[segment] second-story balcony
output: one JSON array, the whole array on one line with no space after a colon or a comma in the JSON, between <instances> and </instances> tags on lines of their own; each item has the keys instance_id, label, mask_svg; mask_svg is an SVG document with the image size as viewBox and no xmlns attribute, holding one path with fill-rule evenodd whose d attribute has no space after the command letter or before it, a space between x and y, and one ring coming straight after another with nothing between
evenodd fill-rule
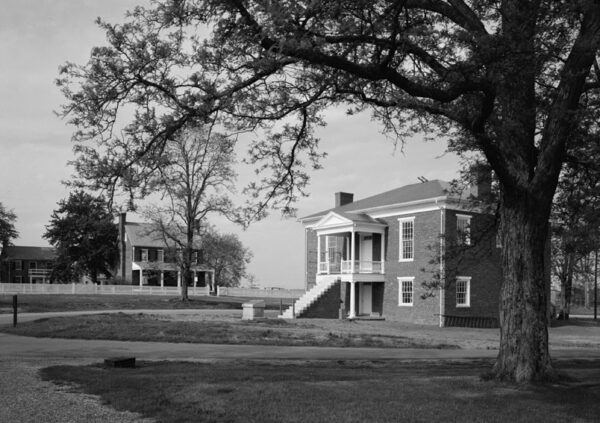
<instances>
[{"instance_id":1,"label":"second-story balcony","mask_svg":"<svg viewBox=\"0 0 600 423\"><path fill-rule=\"evenodd\" d=\"M317 282L334 279L339 279L345 282L383 282L385 271L385 244L386 224L362 214L330 212L312 227L317 236L316 250L317 260Z\"/></svg>"},{"instance_id":2,"label":"second-story balcony","mask_svg":"<svg viewBox=\"0 0 600 423\"><path fill-rule=\"evenodd\" d=\"M355 273L362 274L384 274L384 262L380 261L363 261L357 260L353 261L349 260L342 260L339 262L319 262L318 271L319 274L351 274Z\"/></svg>"}]
</instances>

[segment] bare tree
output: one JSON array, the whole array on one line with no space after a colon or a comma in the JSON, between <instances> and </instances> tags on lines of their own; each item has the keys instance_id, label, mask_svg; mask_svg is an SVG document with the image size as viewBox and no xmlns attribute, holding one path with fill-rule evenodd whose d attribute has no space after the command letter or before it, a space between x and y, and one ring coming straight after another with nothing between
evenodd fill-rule
<instances>
[{"instance_id":1,"label":"bare tree","mask_svg":"<svg viewBox=\"0 0 600 423\"><path fill-rule=\"evenodd\" d=\"M234 218L234 207L229 195L234 188L233 183L236 177L233 167L235 161L234 140L214 132L214 124L179 131L175 138L167 143L158 170L147 186L147 190L161 192L165 202L148 208L145 213L163 239L182 273L181 297L184 301L188 299L188 286L193 284L193 266L202 260L200 234L208 215L216 213L230 218Z\"/></svg>"}]
</instances>

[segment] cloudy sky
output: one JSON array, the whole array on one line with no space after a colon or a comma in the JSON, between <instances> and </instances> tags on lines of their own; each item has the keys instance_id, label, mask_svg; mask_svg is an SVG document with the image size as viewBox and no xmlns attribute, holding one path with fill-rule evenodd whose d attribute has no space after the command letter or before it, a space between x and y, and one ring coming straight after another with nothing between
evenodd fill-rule
<instances>
[{"instance_id":1,"label":"cloudy sky","mask_svg":"<svg viewBox=\"0 0 600 423\"><path fill-rule=\"evenodd\" d=\"M93 22L98 15L111 22L121 21L126 11L142 0L18 0L4 3L0 18L0 148L0 203L17 213L20 238L15 241L16 245L48 245L41 235L57 202L69 194L61 182L69 179L72 171L66 163L73 158L70 138L73 128L54 115L63 99L55 84L59 66L67 62L86 63L91 47L104 44L104 34ZM327 116L328 126L319 132L323 149L329 156L322 162L324 169L313 173L308 196L297 203L299 217L332 207L336 191L354 192L355 200L417 181L417 177L448 180L456 176L457 160L453 155L444 154L445 142L423 142L418 137L409 141L402 152L394 150L393 143L379 132L380 128L365 115L348 117L342 111L332 110ZM254 257L249 269L261 286L299 288L303 287L303 227L294 219L284 219L274 212L269 218L254 225L245 232L218 219L214 219L221 231L238 233L244 243L254 251ZM248 181L238 180L240 185Z\"/></svg>"}]
</instances>

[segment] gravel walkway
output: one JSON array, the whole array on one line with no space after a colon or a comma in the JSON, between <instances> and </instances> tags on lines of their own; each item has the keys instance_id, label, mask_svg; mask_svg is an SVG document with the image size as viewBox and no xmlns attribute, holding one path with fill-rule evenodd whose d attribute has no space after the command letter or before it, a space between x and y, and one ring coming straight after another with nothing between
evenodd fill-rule
<instances>
[{"instance_id":1,"label":"gravel walkway","mask_svg":"<svg viewBox=\"0 0 600 423\"><path fill-rule=\"evenodd\" d=\"M0 422L27 423L55 423L116 422L121 423L154 422L150 419L142 419L139 415L128 412L119 412L107 406L102 405L97 397L86 394L69 392L69 388L41 380L38 375L38 370L43 367L61 363L59 362L35 362L6 360L0 362ZM74 364L71 359L69 363Z\"/></svg>"}]
</instances>

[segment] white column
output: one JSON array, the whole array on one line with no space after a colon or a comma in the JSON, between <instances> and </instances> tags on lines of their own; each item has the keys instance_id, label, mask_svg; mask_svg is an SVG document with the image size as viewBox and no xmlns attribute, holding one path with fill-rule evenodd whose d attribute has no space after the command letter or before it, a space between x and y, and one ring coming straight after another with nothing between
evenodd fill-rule
<instances>
[{"instance_id":1,"label":"white column","mask_svg":"<svg viewBox=\"0 0 600 423\"><path fill-rule=\"evenodd\" d=\"M325 262L327 263L326 268L326 273L329 274L330 272L329 253L329 236L327 235L325 235Z\"/></svg>"},{"instance_id":2,"label":"white column","mask_svg":"<svg viewBox=\"0 0 600 423\"><path fill-rule=\"evenodd\" d=\"M143 286L144 270L142 269L140 269L139 286L141 287Z\"/></svg>"},{"instance_id":3,"label":"white column","mask_svg":"<svg viewBox=\"0 0 600 423\"><path fill-rule=\"evenodd\" d=\"M355 233L354 228L352 228L351 237L351 274L355 273Z\"/></svg>"},{"instance_id":4,"label":"white column","mask_svg":"<svg viewBox=\"0 0 600 423\"><path fill-rule=\"evenodd\" d=\"M356 297L355 288L355 282L350 282L350 309L349 313L348 318L352 319L356 317L355 302Z\"/></svg>"},{"instance_id":5,"label":"white column","mask_svg":"<svg viewBox=\"0 0 600 423\"><path fill-rule=\"evenodd\" d=\"M321 255L320 250L320 241L321 237L317 232L317 274L321 273L320 272L320 259Z\"/></svg>"},{"instance_id":6,"label":"white column","mask_svg":"<svg viewBox=\"0 0 600 423\"><path fill-rule=\"evenodd\" d=\"M181 277L181 272L179 271L177 271L177 286L180 287L181 287L181 282L182 284Z\"/></svg>"},{"instance_id":7,"label":"white column","mask_svg":"<svg viewBox=\"0 0 600 423\"><path fill-rule=\"evenodd\" d=\"M381 273L384 274L385 272L385 233L381 233L381 255L380 259L381 263Z\"/></svg>"},{"instance_id":8,"label":"white column","mask_svg":"<svg viewBox=\"0 0 600 423\"><path fill-rule=\"evenodd\" d=\"M160 277L160 283L162 289L164 286L164 271L161 270Z\"/></svg>"},{"instance_id":9,"label":"white column","mask_svg":"<svg viewBox=\"0 0 600 423\"><path fill-rule=\"evenodd\" d=\"M197 279L195 278L197 278L196 274L197 276L195 269L193 272L193 287L196 288L197 284Z\"/></svg>"}]
</instances>

